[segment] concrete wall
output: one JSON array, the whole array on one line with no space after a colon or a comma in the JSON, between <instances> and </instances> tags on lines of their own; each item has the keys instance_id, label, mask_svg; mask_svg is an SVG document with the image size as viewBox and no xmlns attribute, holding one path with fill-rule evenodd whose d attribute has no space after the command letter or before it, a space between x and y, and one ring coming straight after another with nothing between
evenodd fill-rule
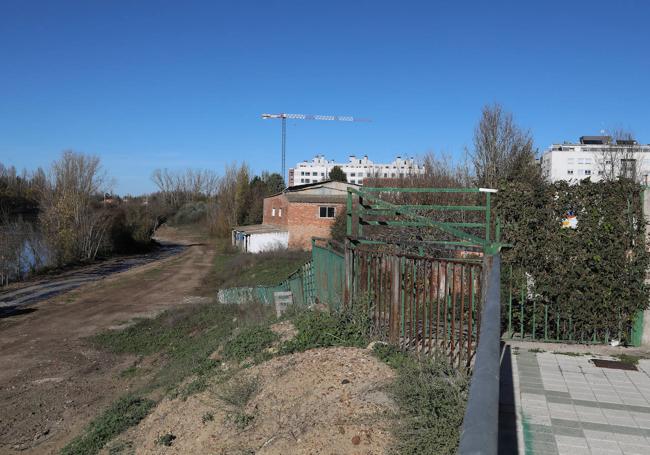
<instances>
[{"instance_id":1,"label":"concrete wall","mask_svg":"<svg viewBox=\"0 0 650 455\"><path fill-rule=\"evenodd\" d=\"M644 320L642 338L641 342L642 346L650 347L650 309L644 311ZM646 189L643 193L643 211L646 221L650 221L650 189ZM646 242L648 242L650 238L650 224L646 224ZM646 283L650 282L648 276L646 279Z\"/></svg>"},{"instance_id":2,"label":"concrete wall","mask_svg":"<svg viewBox=\"0 0 650 455\"><path fill-rule=\"evenodd\" d=\"M274 232L270 233L253 233L247 236L247 251L251 253L256 253L289 247L288 246L289 236L289 232Z\"/></svg>"}]
</instances>

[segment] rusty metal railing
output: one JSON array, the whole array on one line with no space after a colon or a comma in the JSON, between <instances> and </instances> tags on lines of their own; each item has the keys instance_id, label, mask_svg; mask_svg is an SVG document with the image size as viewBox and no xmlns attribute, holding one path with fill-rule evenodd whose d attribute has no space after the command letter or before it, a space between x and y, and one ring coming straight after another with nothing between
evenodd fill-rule
<instances>
[{"instance_id":1,"label":"rusty metal railing","mask_svg":"<svg viewBox=\"0 0 650 455\"><path fill-rule=\"evenodd\" d=\"M451 363L461 368L469 368L473 360L480 332L482 264L474 262L399 254L355 248L346 250L346 260L351 268L347 285L351 301L369 301L375 326L387 334L391 342L397 344L402 348L425 354L443 353L449 356Z\"/></svg>"}]
</instances>

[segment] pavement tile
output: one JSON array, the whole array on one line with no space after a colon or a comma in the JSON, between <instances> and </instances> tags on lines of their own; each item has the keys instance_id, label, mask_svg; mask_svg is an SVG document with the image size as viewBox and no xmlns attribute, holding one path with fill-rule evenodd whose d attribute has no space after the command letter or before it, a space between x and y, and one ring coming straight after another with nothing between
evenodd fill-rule
<instances>
[{"instance_id":1,"label":"pavement tile","mask_svg":"<svg viewBox=\"0 0 650 455\"><path fill-rule=\"evenodd\" d=\"M646 445L636 445L624 443L619 443L619 445L625 455L648 455L650 452L650 446Z\"/></svg>"}]
</instances>

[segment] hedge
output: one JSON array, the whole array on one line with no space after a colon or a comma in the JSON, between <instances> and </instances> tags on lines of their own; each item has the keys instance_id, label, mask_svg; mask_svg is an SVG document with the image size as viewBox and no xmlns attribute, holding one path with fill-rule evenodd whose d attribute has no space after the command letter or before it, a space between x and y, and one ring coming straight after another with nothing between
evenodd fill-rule
<instances>
[{"instance_id":1,"label":"hedge","mask_svg":"<svg viewBox=\"0 0 650 455\"><path fill-rule=\"evenodd\" d=\"M631 328L638 312L647 307L649 290L645 280L650 258L645 245L645 220L642 207L642 187L632 181L592 182L585 180L573 186L564 182L531 184L523 182L511 182L501 185L494 210L502 222L502 239L513 246L503 250L503 284L502 295L505 299L504 328L511 322L513 331L521 333L522 325L524 337L549 338L580 341L606 341L615 337L629 343ZM560 227L568 211L573 211L578 219L577 229ZM512 294L512 315L508 314L508 304ZM524 294L523 319L521 292L523 288Z\"/></svg>"}]
</instances>

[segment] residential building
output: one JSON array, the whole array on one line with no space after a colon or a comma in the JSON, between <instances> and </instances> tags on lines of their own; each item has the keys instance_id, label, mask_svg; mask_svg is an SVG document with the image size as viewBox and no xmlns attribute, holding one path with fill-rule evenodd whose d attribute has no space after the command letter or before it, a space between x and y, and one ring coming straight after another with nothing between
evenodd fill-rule
<instances>
[{"instance_id":1,"label":"residential building","mask_svg":"<svg viewBox=\"0 0 650 455\"><path fill-rule=\"evenodd\" d=\"M289 170L289 186L313 183L329 179L329 173L334 166L340 167L346 175L348 182L362 186L364 178L370 177L381 178L396 178L421 174L425 171L424 166L417 164L413 158L403 158L399 156L390 163L375 163L366 156L361 158L351 155L347 163L338 163L333 160L327 160L322 154L309 161L304 161Z\"/></svg>"},{"instance_id":2,"label":"residential building","mask_svg":"<svg viewBox=\"0 0 650 455\"><path fill-rule=\"evenodd\" d=\"M234 228L232 234L232 243L244 251L255 253L279 248L310 249L312 237L329 238L331 228L337 214L346 208L347 194L348 187L359 187L354 184L331 181L323 181L314 183L290 187L279 193L264 199L263 220L262 225L240 226Z\"/></svg>"},{"instance_id":3,"label":"residential building","mask_svg":"<svg viewBox=\"0 0 650 455\"><path fill-rule=\"evenodd\" d=\"M540 160L542 175L551 182L562 180L575 183L586 178L596 181L607 178L613 179L621 176L625 176L645 184L649 184L650 168L650 145L643 145L634 140L613 140L608 136L581 136L579 143L573 143L553 144L549 149L545 151Z\"/></svg>"}]
</instances>

